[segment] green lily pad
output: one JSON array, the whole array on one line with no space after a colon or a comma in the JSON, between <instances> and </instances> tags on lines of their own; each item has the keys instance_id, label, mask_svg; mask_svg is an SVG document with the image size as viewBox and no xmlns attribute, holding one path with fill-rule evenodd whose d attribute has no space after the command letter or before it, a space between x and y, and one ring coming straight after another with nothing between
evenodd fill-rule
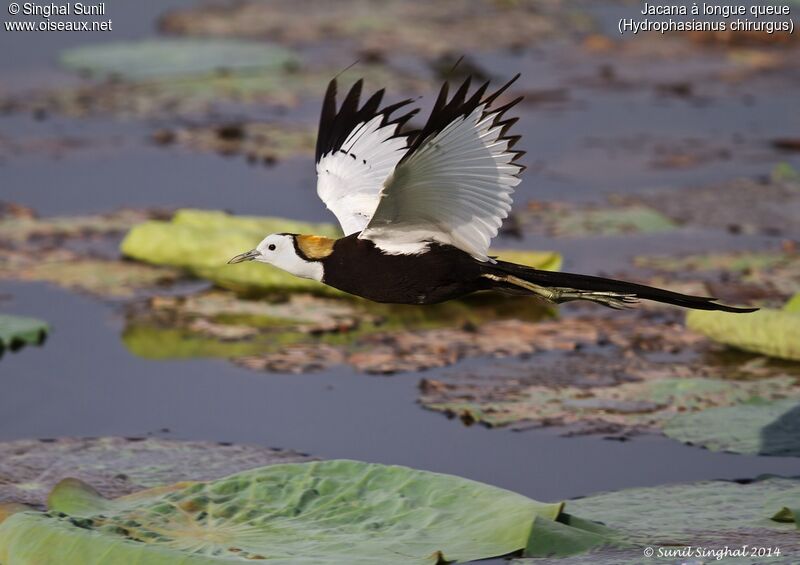
<instances>
[{"instance_id":1,"label":"green lily pad","mask_svg":"<svg viewBox=\"0 0 800 565\"><path fill-rule=\"evenodd\" d=\"M434 564L452 560L465 561L503 555L525 548L535 517L553 520L560 514L562 504L543 504L508 491L465 479L406 468L344 460L268 466L213 481L148 490L115 500L105 499L85 483L75 480L62 481L50 494L48 513L18 512L0 523L0 561L17 564L56 562L64 565L93 563L204 564L268 560L275 564L330 563L425 563Z\"/></svg>"},{"instance_id":2,"label":"green lily pad","mask_svg":"<svg viewBox=\"0 0 800 565\"><path fill-rule=\"evenodd\" d=\"M146 438L103 437L99 438L75 438L64 437L47 440L19 440L0 443L0 503L12 502L43 506L48 494L55 484L70 476L89 482L105 496L116 497L143 489L188 480L211 480L236 472L271 464L307 461L308 457L292 451L253 446Z\"/></svg>"},{"instance_id":3,"label":"green lily pad","mask_svg":"<svg viewBox=\"0 0 800 565\"><path fill-rule=\"evenodd\" d=\"M791 515L785 509L798 507L800 503L800 482L796 479L765 478L742 484L726 481L710 481L630 489L594 495L566 502L566 509L585 520L600 522L612 532L611 539L622 537L629 542L627 549L618 545L590 546L588 552L565 561L558 559L523 559L512 561L516 565L550 565L564 562L573 565L616 565L620 563L713 563L738 564L795 562L800 550L800 537ZM739 549L746 544L749 548L744 555L725 556L722 552L726 546L731 550ZM751 556L749 551L758 547L771 549L773 556ZM654 558L643 552L648 547L654 551ZM703 548L709 553L698 553Z\"/></svg>"},{"instance_id":4,"label":"green lily pad","mask_svg":"<svg viewBox=\"0 0 800 565\"><path fill-rule=\"evenodd\" d=\"M725 407L712 408L701 412L678 414L664 425L664 433L668 436L683 442L704 447L713 451L725 451L755 455L800 456L800 397L769 402L754 402Z\"/></svg>"},{"instance_id":5,"label":"green lily pad","mask_svg":"<svg viewBox=\"0 0 800 565\"><path fill-rule=\"evenodd\" d=\"M210 280L219 286L244 293L287 292L301 291L342 296L341 292L312 280L299 278L273 267L251 262L233 265L226 264L231 257L256 246L267 234L278 232L319 234L330 237L340 237L340 231L331 224L312 224L270 217L238 217L215 211L180 210L170 222L150 221L133 228L122 242L121 249L124 255L151 264L181 267L202 278ZM519 252L494 252L504 257L513 257L532 266L550 268L560 265L560 255L553 253L530 252L524 255Z\"/></svg>"},{"instance_id":6,"label":"green lily pad","mask_svg":"<svg viewBox=\"0 0 800 565\"><path fill-rule=\"evenodd\" d=\"M180 267L198 276L212 281L219 286L246 293L277 291L287 292L306 291L333 295L342 293L315 281L299 278L276 268L253 262L230 265L226 262L233 256L255 247L267 234L279 232L298 233L309 233L334 237L340 234L331 224L311 224L275 218L236 217L220 212L193 210L180 210L170 222L153 221L140 224L131 230L121 244L122 253L126 256L152 264Z\"/></svg>"},{"instance_id":7,"label":"green lily pad","mask_svg":"<svg viewBox=\"0 0 800 565\"><path fill-rule=\"evenodd\" d=\"M134 42L103 43L67 49L61 55L61 63L68 68L98 75L113 75L135 80L167 76L203 75L224 71L258 70L262 72L278 70L299 63L296 55L288 49L272 44L250 41L227 40L165 39L152 39Z\"/></svg>"},{"instance_id":8,"label":"green lily pad","mask_svg":"<svg viewBox=\"0 0 800 565\"><path fill-rule=\"evenodd\" d=\"M626 539L625 534L606 527L600 523L584 519L562 512L556 520L546 520L537 516L527 545L524 551L525 557L569 557L590 552L618 550L633 545Z\"/></svg>"},{"instance_id":9,"label":"green lily pad","mask_svg":"<svg viewBox=\"0 0 800 565\"><path fill-rule=\"evenodd\" d=\"M49 330L48 324L41 320L33 318L17 316L5 314L0 314L0 351L6 348L14 349L26 345L37 345L43 342Z\"/></svg>"},{"instance_id":10,"label":"green lily pad","mask_svg":"<svg viewBox=\"0 0 800 565\"><path fill-rule=\"evenodd\" d=\"M721 312L693 311L688 312L686 322L688 327L718 342L737 348L778 358L800 361L800 316L790 312L778 310L764 309L756 312L740 315Z\"/></svg>"}]
</instances>

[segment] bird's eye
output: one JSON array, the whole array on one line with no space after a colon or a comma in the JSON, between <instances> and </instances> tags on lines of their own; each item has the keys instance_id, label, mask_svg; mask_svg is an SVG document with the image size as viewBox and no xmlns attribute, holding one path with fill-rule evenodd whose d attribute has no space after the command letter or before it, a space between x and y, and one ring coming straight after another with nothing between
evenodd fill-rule
<instances>
[{"instance_id":1,"label":"bird's eye","mask_svg":"<svg viewBox=\"0 0 800 565\"><path fill-rule=\"evenodd\" d=\"M268 248L270 251L274 251L276 249L276 245L274 244L270 244L268 247Z\"/></svg>"}]
</instances>

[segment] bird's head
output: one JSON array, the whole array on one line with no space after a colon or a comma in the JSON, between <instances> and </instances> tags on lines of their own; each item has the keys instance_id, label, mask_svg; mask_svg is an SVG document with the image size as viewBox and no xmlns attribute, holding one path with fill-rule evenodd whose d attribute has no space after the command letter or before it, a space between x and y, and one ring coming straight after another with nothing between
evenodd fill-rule
<instances>
[{"instance_id":1,"label":"bird's head","mask_svg":"<svg viewBox=\"0 0 800 565\"><path fill-rule=\"evenodd\" d=\"M256 248L236 256L229 260L228 264L233 264L248 261L256 261L273 265L296 276L321 281L323 277L323 268L321 260L331 252L333 240L318 236L279 233L269 235L262 240Z\"/></svg>"}]
</instances>

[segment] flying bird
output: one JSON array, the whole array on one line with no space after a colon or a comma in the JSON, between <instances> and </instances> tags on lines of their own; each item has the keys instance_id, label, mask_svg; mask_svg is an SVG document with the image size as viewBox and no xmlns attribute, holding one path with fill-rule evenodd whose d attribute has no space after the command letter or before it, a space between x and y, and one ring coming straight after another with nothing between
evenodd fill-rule
<instances>
[{"instance_id":1,"label":"flying bird","mask_svg":"<svg viewBox=\"0 0 800 565\"><path fill-rule=\"evenodd\" d=\"M229 263L255 261L271 264L296 276L316 280L345 292L379 302L423 305L442 302L478 291L493 290L508 293L540 296L556 304L581 299L622 309L644 299L695 309L750 313L754 308L738 308L716 303L715 298L692 296L619 280L561 272L551 272L499 260L489 255L489 245L512 207L512 193L524 169L517 161L524 153L513 149L520 136L508 134L518 118L505 117L522 97L501 105L498 101L518 76L491 93L488 82L471 91L471 81L468 77L451 97L447 82L442 87L425 125L417 131L406 131L405 125L419 110L410 108L412 99L383 106L384 89L373 94L361 105L363 79L355 83L337 109L337 79L331 80L323 101L316 148L317 194L338 219L345 237L334 239L317 235L282 233L267 235L256 248L232 258Z\"/></svg>"}]
</instances>

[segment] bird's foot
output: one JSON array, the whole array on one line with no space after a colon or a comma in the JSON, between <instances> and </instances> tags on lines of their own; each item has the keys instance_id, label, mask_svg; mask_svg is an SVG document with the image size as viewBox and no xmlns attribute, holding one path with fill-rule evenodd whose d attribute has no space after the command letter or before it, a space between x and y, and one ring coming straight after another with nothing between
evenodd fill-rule
<instances>
[{"instance_id":1,"label":"bird's foot","mask_svg":"<svg viewBox=\"0 0 800 565\"><path fill-rule=\"evenodd\" d=\"M626 309L631 308L639 302L638 297L634 294L620 293L609 291L586 291L569 288L558 288L547 289L552 292L551 300L557 303L561 303L576 300L585 300L593 302L616 309Z\"/></svg>"}]
</instances>

